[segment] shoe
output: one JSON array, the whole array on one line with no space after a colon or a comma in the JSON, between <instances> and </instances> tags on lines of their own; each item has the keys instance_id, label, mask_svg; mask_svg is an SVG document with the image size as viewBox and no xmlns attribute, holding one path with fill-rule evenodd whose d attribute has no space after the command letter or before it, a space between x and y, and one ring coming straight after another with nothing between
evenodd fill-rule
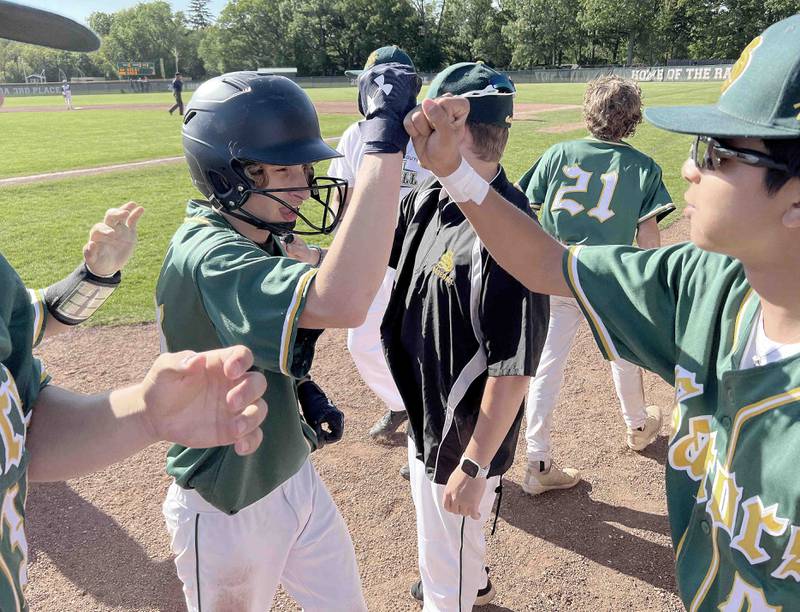
<instances>
[{"instance_id":1,"label":"shoe","mask_svg":"<svg viewBox=\"0 0 800 612\"><path fill-rule=\"evenodd\" d=\"M405 465L400 468L399 473L402 478L408 481L410 481L410 468L408 463L405 464Z\"/></svg>"},{"instance_id":2,"label":"shoe","mask_svg":"<svg viewBox=\"0 0 800 612\"><path fill-rule=\"evenodd\" d=\"M474 605L479 606L485 605L491 602L494 598L496 594L496 590L487 575L487 583L485 587L478 590L476 599ZM410 591L411 597L423 604L424 600L423 588L421 580L418 580L411 586ZM488 568L485 568L488 575Z\"/></svg>"},{"instance_id":3,"label":"shoe","mask_svg":"<svg viewBox=\"0 0 800 612\"><path fill-rule=\"evenodd\" d=\"M537 495L550 490L565 489L573 487L581 480L580 474L578 470L571 468L560 468L552 460L546 470L544 461L536 461L528 463L524 480L523 479L522 488L524 492L530 495Z\"/></svg>"},{"instance_id":4,"label":"shoe","mask_svg":"<svg viewBox=\"0 0 800 612\"><path fill-rule=\"evenodd\" d=\"M374 440L388 440L396 431L408 418L406 411L395 411L387 410L377 422L373 426L367 434Z\"/></svg>"},{"instance_id":5,"label":"shoe","mask_svg":"<svg viewBox=\"0 0 800 612\"><path fill-rule=\"evenodd\" d=\"M169 114L172 115L174 111L172 110L168 110Z\"/></svg>"},{"instance_id":6,"label":"shoe","mask_svg":"<svg viewBox=\"0 0 800 612\"><path fill-rule=\"evenodd\" d=\"M626 438L627 446L634 451L640 451L644 449L654 441L658 436L660 432L662 424L662 415L658 406L650 405L645 408L646 418L644 425L637 429L628 429Z\"/></svg>"}]
</instances>

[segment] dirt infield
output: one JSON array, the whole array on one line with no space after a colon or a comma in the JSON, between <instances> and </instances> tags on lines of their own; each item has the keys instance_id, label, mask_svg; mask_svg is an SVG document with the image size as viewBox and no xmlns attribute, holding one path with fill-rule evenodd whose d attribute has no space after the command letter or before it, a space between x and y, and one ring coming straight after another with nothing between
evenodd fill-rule
<instances>
[{"instance_id":1,"label":"dirt infield","mask_svg":"<svg viewBox=\"0 0 800 612\"><path fill-rule=\"evenodd\" d=\"M530 498L520 490L524 456L520 445L515 465L507 475L496 535L489 537L488 564L499 595L486 611L643 610L674 611L683 609L675 593L673 558L665 507L663 476L667 443L664 435L642 455L628 450L609 371L584 325L577 337L555 419L553 442L557 461L581 469L586 480L574 489ZM159 508L169 481L164 473L164 446L159 444L100 474L60 484L32 485L27 506L31 567L28 594L33 611L62 612L126 610L174 612L184 608ZM377 446L368 440L367 431L383 407L359 379L345 348L345 334L340 330L325 333L319 342L313 375L348 415L344 440L314 455L314 462L341 509L353 537L368 605L372 611L418 610L407 589L417 576L414 519L408 484L396 474L406 455L401 438L396 446ZM76 330L43 344L40 353L57 383L86 393L138 380L159 349L154 325ZM652 375L645 374L647 399L664 407L671 406L672 389ZM667 243L687 237L687 223L680 221L666 231ZM298 610L297 606L283 593L277 595L273 610Z\"/></svg>"}]
</instances>

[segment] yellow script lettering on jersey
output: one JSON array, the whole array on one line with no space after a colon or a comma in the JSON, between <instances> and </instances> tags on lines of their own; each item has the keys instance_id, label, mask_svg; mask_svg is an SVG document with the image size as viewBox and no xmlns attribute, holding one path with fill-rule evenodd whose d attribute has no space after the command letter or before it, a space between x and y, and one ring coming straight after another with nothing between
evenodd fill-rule
<instances>
[{"instance_id":1,"label":"yellow script lettering on jersey","mask_svg":"<svg viewBox=\"0 0 800 612\"><path fill-rule=\"evenodd\" d=\"M15 382L11 374L5 366L0 365L0 418L0 441L2 441L4 453L3 457L2 474L6 474L14 467L20 465L25 441L25 420L22 411L22 405ZM14 421L22 425L21 432L15 430Z\"/></svg>"}]
</instances>

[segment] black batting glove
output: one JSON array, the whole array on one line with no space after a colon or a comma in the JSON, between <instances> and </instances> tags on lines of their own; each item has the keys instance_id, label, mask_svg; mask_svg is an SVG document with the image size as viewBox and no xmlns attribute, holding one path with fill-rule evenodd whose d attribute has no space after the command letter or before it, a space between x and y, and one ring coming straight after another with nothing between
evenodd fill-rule
<instances>
[{"instance_id":1,"label":"black batting glove","mask_svg":"<svg viewBox=\"0 0 800 612\"><path fill-rule=\"evenodd\" d=\"M321 448L326 444L338 442L342 438L344 430L344 414L339 410L314 381L306 380L299 383L297 387L298 399L306 422L314 429L317 439L317 449Z\"/></svg>"},{"instance_id":2,"label":"black batting glove","mask_svg":"<svg viewBox=\"0 0 800 612\"><path fill-rule=\"evenodd\" d=\"M364 146L365 153L391 153L404 152L410 138L403 125L404 118L416 105L418 78L416 72L408 66L396 62L376 65L360 75L358 100L359 110L366 120L359 122L359 130Z\"/></svg>"}]
</instances>

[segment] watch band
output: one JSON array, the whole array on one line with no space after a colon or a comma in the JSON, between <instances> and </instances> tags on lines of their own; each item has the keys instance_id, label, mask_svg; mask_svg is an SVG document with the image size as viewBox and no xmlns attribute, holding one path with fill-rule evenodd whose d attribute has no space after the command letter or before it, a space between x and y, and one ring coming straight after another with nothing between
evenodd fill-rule
<instances>
[{"instance_id":1,"label":"watch band","mask_svg":"<svg viewBox=\"0 0 800 612\"><path fill-rule=\"evenodd\" d=\"M477 478L486 478L489 472L490 466L481 467L478 463L466 456L462 456L459 465L460 469L468 476L474 479Z\"/></svg>"}]
</instances>

